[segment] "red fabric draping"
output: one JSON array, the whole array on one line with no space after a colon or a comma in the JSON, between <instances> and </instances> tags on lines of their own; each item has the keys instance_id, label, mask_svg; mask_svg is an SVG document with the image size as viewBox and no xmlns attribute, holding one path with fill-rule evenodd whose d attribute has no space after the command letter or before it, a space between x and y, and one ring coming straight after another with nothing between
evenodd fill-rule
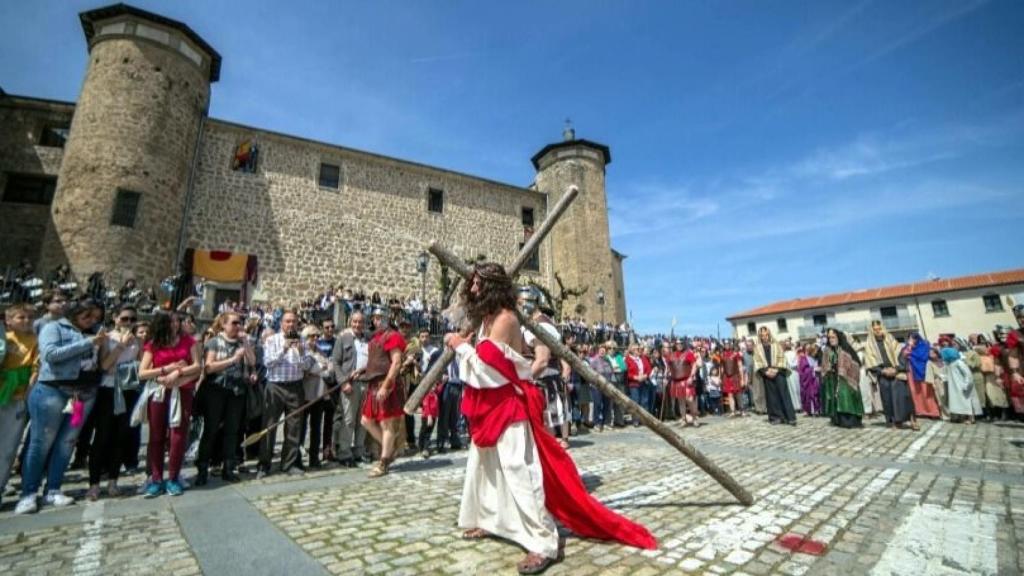
<instances>
[{"instance_id":1,"label":"red fabric draping","mask_svg":"<svg viewBox=\"0 0 1024 576\"><path fill-rule=\"evenodd\" d=\"M517 403L526 411L542 466L546 509L563 525L581 537L615 541L638 548L655 549L658 543L653 535L644 527L610 510L587 492L573 460L544 426L543 417L545 398L538 388L519 379L514 365L493 342L484 339L476 347L477 354L482 361L497 371L512 384L495 389L477 390L476 394L500 394L503 400L510 392ZM525 395L515 394L516 387ZM505 426L512 421L506 421Z\"/></svg>"}]
</instances>

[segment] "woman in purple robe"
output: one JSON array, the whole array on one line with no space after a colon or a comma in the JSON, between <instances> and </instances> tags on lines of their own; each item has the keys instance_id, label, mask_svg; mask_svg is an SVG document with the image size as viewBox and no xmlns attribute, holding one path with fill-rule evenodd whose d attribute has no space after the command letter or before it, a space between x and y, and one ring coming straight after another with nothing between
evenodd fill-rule
<instances>
[{"instance_id":1,"label":"woman in purple robe","mask_svg":"<svg viewBox=\"0 0 1024 576\"><path fill-rule=\"evenodd\" d=\"M817 352L817 346L812 344L807 347L798 347L798 369L800 386L801 404L807 415L816 416L821 413L820 394L820 382L817 372L818 364L816 360Z\"/></svg>"}]
</instances>

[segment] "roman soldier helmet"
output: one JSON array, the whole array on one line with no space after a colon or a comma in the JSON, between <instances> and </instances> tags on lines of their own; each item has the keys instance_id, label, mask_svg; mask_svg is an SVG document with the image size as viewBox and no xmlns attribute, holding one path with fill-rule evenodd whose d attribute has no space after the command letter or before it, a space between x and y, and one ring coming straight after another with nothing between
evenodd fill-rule
<instances>
[{"instance_id":1,"label":"roman soldier helmet","mask_svg":"<svg viewBox=\"0 0 1024 576\"><path fill-rule=\"evenodd\" d=\"M528 315L533 313L537 309L546 314L551 314L553 310L546 296L540 289L533 285L522 285L517 292L517 299L523 312Z\"/></svg>"}]
</instances>

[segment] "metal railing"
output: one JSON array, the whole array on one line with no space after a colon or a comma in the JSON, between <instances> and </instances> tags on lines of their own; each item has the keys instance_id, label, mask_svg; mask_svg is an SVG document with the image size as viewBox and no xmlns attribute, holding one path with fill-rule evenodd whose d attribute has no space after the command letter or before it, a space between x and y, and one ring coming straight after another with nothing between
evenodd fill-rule
<instances>
[{"instance_id":1,"label":"metal railing","mask_svg":"<svg viewBox=\"0 0 1024 576\"><path fill-rule=\"evenodd\" d=\"M897 316L879 317L872 317L871 319L845 322L831 322L824 326L816 325L800 326L797 331L799 339L807 339L816 337L826 328L835 328L851 335L857 335L869 333L873 320L881 320L887 331L892 332L900 332L918 330L920 325L916 316L911 314L898 314Z\"/></svg>"}]
</instances>

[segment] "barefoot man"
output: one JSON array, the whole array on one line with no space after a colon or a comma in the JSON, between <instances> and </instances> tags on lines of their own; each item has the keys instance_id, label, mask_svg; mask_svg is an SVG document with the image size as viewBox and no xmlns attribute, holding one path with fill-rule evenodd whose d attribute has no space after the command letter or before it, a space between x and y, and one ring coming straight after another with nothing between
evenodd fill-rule
<instances>
[{"instance_id":1,"label":"barefoot man","mask_svg":"<svg viewBox=\"0 0 1024 576\"><path fill-rule=\"evenodd\" d=\"M607 509L587 493L572 459L545 428L543 417L545 397L530 381L531 363L521 355L525 345L518 321L513 310L516 304L515 287L500 264L484 263L475 265L472 279L465 284L461 295L470 320L481 323L475 348L466 337L451 334L445 343L456 351L460 372L466 384L462 408L470 424L471 442L459 518L466 539L479 539L493 535L515 542L527 550L527 556L516 566L520 574L539 574L564 557L554 519L581 537L611 540L640 548L655 549L656 540L645 528Z\"/></svg>"}]
</instances>

